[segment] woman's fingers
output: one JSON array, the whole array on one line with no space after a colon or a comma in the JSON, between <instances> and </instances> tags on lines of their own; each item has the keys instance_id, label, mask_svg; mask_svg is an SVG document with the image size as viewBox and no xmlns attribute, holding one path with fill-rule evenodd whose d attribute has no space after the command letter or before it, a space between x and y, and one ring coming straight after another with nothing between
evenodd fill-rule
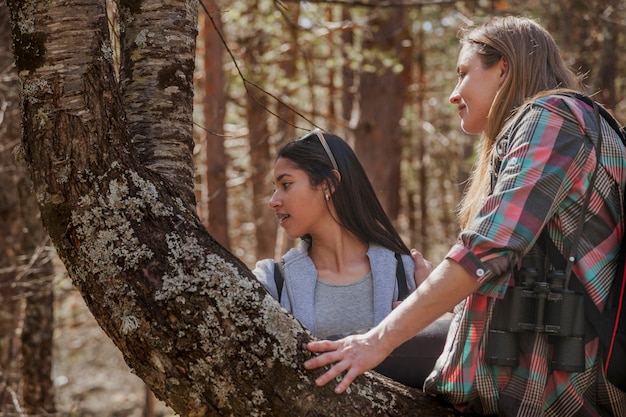
<instances>
[{"instance_id":1,"label":"woman's fingers","mask_svg":"<svg viewBox=\"0 0 626 417\"><path fill-rule=\"evenodd\" d=\"M345 391L356 377L364 372L373 368L381 362L386 355L378 352L375 341L366 334L360 334L347 337L343 339L335 341L315 341L307 344L307 349L312 352L322 353L320 355L310 359L304 363L304 367L309 370L332 364L332 366L322 375L317 378L315 382L317 386L322 386L344 373L345 373L339 384L335 388L334 392L338 394Z\"/></svg>"},{"instance_id":2,"label":"woman's fingers","mask_svg":"<svg viewBox=\"0 0 626 417\"><path fill-rule=\"evenodd\" d=\"M356 371L352 367L345 375L339 384L335 387L334 391L336 394L340 394L344 392L346 390L356 377L363 373L363 372Z\"/></svg>"},{"instance_id":3,"label":"woman's fingers","mask_svg":"<svg viewBox=\"0 0 626 417\"><path fill-rule=\"evenodd\" d=\"M342 353L338 348L340 346L335 346L337 342L323 341L314 341L307 344L307 349L312 352L327 352L312 358L304 362L304 368L311 370L333 363L340 361L343 358Z\"/></svg>"},{"instance_id":4,"label":"woman's fingers","mask_svg":"<svg viewBox=\"0 0 626 417\"><path fill-rule=\"evenodd\" d=\"M315 380L316 385L323 386L332 380L349 368L348 362L343 360L343 352L341 348L342 346L339 342L323 341L314 341L307 344L307 349L312 352L325 352L304 362L304 367L309 370L310 370L334 363L329 370ZM338 393L343 392L344 388L340 391L337 391L339 387L334 390Z\"/></svg>"},{"instance_id":5,"label":"woman's fingers","mask_svg":"<svg viewBox=\"0 0 626 417\"><path fill-rule=\"evenodd\" d=\"M328 340L314 340L316 341L309 342L306 346L309 351L314 352L327 352L333 350L335 350L341 346L341 340L334 341Z\"/></svg>"},{"instance_id":6,"label":"woman's fingers","mask_svg":"<svg viewBox=\"0 0 626 417\"><path fill-rule=\"evenodd\" d=\"M410 252L411 256L412 256L417 268L427 270L430 272L432 271L433 267L431 262L425 259L424 260L423 254L416 249L412 248Z\"/></svg>"},{"instance_id":7,"label":"woman's fingers","mask_svg":"<svg viewBox=\"0 0 626 417\"><path fill-rule=\"evenodd\" d=\"M432 263L424 259L422 254L416 249L411 249L410 253L415 263L414 277L417 288L426 279L433 269Z\"/></svg>"},{"instance_id":8,"label":"woman's fingers","mask_svg":"<svg viewBox=\"0 0 626 417\"><path fill-rule=\"evenodd\" d=\"M315 384L318 386L323 386L340 376L342 373L346 372L339 384L335 387L334 392L338 394L344 392L355 378L363 372L357 370L351 366L351 362L347 359L343 359L343 353L340 350L328 352L304 362L305 369L314 369L326 365L334 363L327 371L315 380Z\"/></svg>"},{"instance_id":9,"label":"woman's fingers","mask_svg":"<svg viewBox=\"0 0 626 417\"><path fill-rule=\"evenodd\" d=\"M344 361L340 361L335 364L327 371L322 375L315 380L316 386L323 386L336 378L349 368L348 364ZM334 391L337 393L343 392L343 390L339 391L337 386Z\"/></svg>"}]
</instances>

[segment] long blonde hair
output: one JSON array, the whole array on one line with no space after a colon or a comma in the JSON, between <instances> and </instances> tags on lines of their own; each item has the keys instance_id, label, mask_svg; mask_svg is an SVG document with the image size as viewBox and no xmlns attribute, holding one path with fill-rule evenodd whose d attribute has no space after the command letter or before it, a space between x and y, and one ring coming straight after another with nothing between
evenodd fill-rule
<instances>
[{"instance_id":1,"label":"long blonde hair","mask_svg":"<svg viewBox=\"0 0 626 417\"><path fill-rule=\"evenodd\" d=\"M489 68L497 63L503 58L507 68L504 81L496 95L490 109L486 126L480 138L478 157L466 192L462 200L459 211L459 221L462 228L467 228L476 215L488 191L490 178L489 169L493 146L499 134L518 108L527 100L545 91L557 89L565 89L582 90L581 78L568 69L552 36L541 26L532 19L521 17L509 16L496 18L481 26L461 31L459 37L462 45L473 47L483 63L484 68Z\"/></svg>"}]
</instances>

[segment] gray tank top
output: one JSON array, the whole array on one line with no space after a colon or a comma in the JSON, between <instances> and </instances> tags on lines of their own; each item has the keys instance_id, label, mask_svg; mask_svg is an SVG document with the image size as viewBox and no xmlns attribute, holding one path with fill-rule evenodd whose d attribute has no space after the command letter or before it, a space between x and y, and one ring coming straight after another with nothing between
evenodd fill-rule
<instances>
[{"instance_id":1,"label":"gray tank top","mask_svg":"<svg viewBox=\"0 0 626 417\"><path fill-rule=\"evenodd\" d=\"M373 292L373 277L371 271L365 277L353 283L346 285L339 285L317 280L314 299L317 334L317 338L326 338L340 334L353 333L374 327Z\"/></svg>"}]
</instances>

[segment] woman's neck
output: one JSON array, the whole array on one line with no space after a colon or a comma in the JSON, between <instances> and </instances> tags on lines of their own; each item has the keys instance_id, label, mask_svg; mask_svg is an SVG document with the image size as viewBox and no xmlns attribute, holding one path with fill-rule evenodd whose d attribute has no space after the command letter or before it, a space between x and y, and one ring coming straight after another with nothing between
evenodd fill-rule
<instances>
[{"instance_id":1,"label":"woman's neck","mask_svg":"<svg viewBox=\"0 0 626 417\"><path fill-rule=\"evenodd\" d=\"M341 232L332 237L324 238L313 236L312 242L309 250L309 254L317 270L319 279L336 284L348 284L357 281L367 274L371 270L367 251L369 246L367 242L363 242L354 235L342 228Z\"/></svg>"}]
</instances>

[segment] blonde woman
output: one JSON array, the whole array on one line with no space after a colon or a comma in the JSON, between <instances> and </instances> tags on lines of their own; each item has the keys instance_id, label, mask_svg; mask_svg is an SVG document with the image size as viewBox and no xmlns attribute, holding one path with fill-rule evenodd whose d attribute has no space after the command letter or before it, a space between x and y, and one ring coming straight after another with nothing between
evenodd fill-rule
<instances>
[{"instance_id":1,"label":"blonde woman","mask_svg":"<svg viewBox=\"0 0 626 417\"><path fill-rule=\"evenodd\" d=\"M471 184L460 208L461 233L458 242L419 288L384 320L367 333L335 341L314 341L307 348L322 354L304 363L308 370L332 363L332 368L315 381L321 386L344 374L334 391L343 392L356 376L375 366L403 341L422 330L445 311L454 307L456 311L443 352L425 383L424 390L437 395L466 412L512 416L626 416L626 395L606 380L599 349L599 338L585 326L584 317L575 319L585 330L575 338L552 337L539 322L539 309L526 309L533 317L514 317L513 322L525 324L523 331L498 330L495 322L517 313L500 300L514 297L520 288L545 288L557 275L546 278L556 266L546 254L554 246L564 258L573 257L572 279L593 299L600 310L604 308L615 272L624 221L620 206L626 175L625 149L619 137L604 119L596 119L593 106L568 95L566 90L581 90L578 78L566 67L550 34L531 18L505 17L463 32L457 66L458 82L449 99L458 109L462 127L466 133L480 134L480 154ZM578 249L571 254L587 190L592 189ZM558 353L562 343L571 343L578 355ZM603 139L599 161L596 144L599 132ZM594 187L588 185L598 162ZM532 329L525 328L528 320L538 320ZM535 279L545 286L531 286ZM523 299L519 305L529 307ZM512 344L502 343L507 337Z\"/></svg>"}]
</instances>

